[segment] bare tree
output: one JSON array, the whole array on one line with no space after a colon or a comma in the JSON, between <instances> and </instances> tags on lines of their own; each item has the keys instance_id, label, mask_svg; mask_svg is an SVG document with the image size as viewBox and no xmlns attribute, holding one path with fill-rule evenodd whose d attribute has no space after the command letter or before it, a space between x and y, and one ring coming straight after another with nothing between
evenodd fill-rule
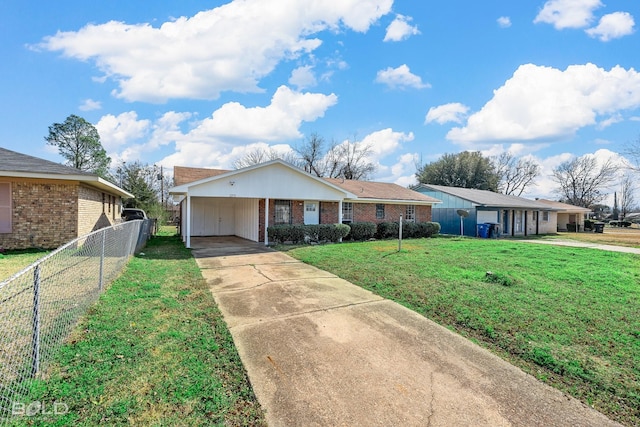
<instances>
[{"instance_id":1,"label":"bare tree","mask_svg":"<svg viewBox=\"0 0 640 427\"><path fill-rule=\"evenodd\" d=\"M628 167L636 172L640 172L640 135L635 141L628 144L623 152L624 155L631 159L632 164Z\"/></svg>"},{"instance_id":2,"label":"bare tree","mask_svg":"<svg viewBox=\"0 0 640 427\"><path fill-rule=\"evenodd\" d=\"M295 150L300 158L304 170L318 177L322 177L326 175L327 164L324 150L325 142L323 138L316 133L312 133L303 145Z\"/></svg>"},{"instance_id":3,"label":"bare tree","mask_svg":"<svg viewBox=\"0 0 640 427\"><path fill-rule=\"evenodd\" d=\"M376 165L368 159L372 153L372 146L358 141L346 141L340 144L332 143L329 149L325 152L325 140L314 132L301 147L289 152L282 154L271 148L257 148L248 152L241 158L235 160L232 165L237 169L265 162L279 158L317 177L341 178L357 180L366 180L376 171Z\"/></svg>"},{"instance_id":4,"label":"bare tree","mask_svg":"<svg viewBox=\"0 0 640 427\"><path fill-rule=\"evenodd\" d=\"M620 208L621 218L624 219L628 213L632 212L632 210L636 202L634 194L636 190L636 181L630 173L626 173L623 177L621 182L620 203Z\"/></svg>"},{"instance_id":5,"label":"bare tree","mask_svg":"<svg viewBox=\"0 0 640 427\"><path fill-rule=\"evenodd\" d=\"M233 165L234 169L239 169L266 162L271 161L276 159L280 159L297 167L301 167L301 162L297 155L293 152L280 153L271 147L267 149L258 147L248 152L242 157L234 160Z\"/></svg>"},{"instance_id":6,"label":"bare tree","mask_svg":"<svg viewBox=\"0 0 640 427\"><path fill-rule=\"evenodd\" d=\"M498 191L504 194L519 196L530 186L535 185L534 180L540 175L540 168L539 164L532 160L527 160L522 158L516 159L510 152L504 152L498 156L492 158L496 171L499 176Z\"/></svg>"},{"instance_id":7,"label":"bare tree","mask_svg":"<svg viewBox=\"0 0 640 427\"><path fill-rule=\"evenodd\" d=\"M558 192L566 203L582 207L588 208L604 199L606 195L604 191L613 181L616 176L617 170L610 158L598 167L595 157L587 155L562 163L553 172L552 179L559 184Z\"/></svg>"},{"instance_id":8,"label":"bare tree","mask_svg":"<svg viewBox=\"0 0 640 427\"><path fill-rule=\"evenodd\" d=\"M369 160L369 157L372 153L372 146L358 141L344 141L343 143L333 146L328 154L328 157L334 159L333 163L332 174L328 177L341 177L348 180L367 180L376 171L376 165Z\"/></svg>"}]
</instances>

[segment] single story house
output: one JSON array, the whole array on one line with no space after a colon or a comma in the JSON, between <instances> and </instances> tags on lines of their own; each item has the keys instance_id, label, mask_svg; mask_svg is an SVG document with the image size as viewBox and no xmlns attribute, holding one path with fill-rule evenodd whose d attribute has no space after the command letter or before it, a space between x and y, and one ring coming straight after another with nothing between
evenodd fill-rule
<instances>
[{"instance_id":1,"label":"single story house","mask_svg":"<svg viewBox=\"0 0 640 427\"><path fill-rule=\"evenodd\" d=\"M109 226L121 220L122 198L133 198L133 195L96 175L39 158L0 148L0 247L4 249L55 248L94 230Z\"/></svg>"},{"instance_id":2,"label":"single story house","mask_svg":"<svg viewBox=\"0 0 640 427\"><path fill-rule=\"evenodd\" d=\"M432 213L433 221L441 223L441 233L461 235L461 228L466 236L478 236L478 225L487 223L498 224L500 235L521 236L555 233L557 228L557 209L547 204L525 198L482 190L425 184L420 184L413 188L419 192L442 201L442 203L434 207Z\"/></svg>"},{"instance_id":3,"label":"single story house","mask_svg":"<svg viewBox=\"0 0 640 427\"><path fill-rule=\"evenodd\" d=\"M191 246L191 237L235 235L252 241L268 243L267 227L280 224L304 224L399 221L401 214L404 220L422 222L431 221L431 208L440 201L433 198L395 184L363 181L318 178L277 158L276 160L232 171L174 167L174 181L177 185L169 191L181 205L180 233L187 247Z\"/></svg>"},{"instance_id":4,"label":"single story house","mask_svg":"<svg viewBox=\"0 0 640 427\"><path fill-rule=\"evenodd\" d=\"M545 199L536 199L536 201L547 205L557 210L557 231L584 231L584 221L588 214L592 212L590 209L576 206L556 201L553 201Z\"/></svg>"}]
</instances>

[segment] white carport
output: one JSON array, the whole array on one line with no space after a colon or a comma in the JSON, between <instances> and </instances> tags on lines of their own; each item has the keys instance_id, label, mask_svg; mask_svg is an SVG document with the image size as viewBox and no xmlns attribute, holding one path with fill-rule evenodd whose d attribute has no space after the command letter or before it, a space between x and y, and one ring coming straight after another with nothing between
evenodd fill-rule
<instances>
[{"instance_id":1,"label":"white carport","mask_svg":"<svg viewBox=\"0 0 640 427\"><path fill-rule=\"evenodd\" d=\"M269 201L273 199L292 200L328 201L339 203L338 211L340 223L342 212L342 200L346 198L356 198L356 196L320 178L315 177L279 159L272 161L225 173L178 186L171 189L169 193L182 200L181 230L182 237L187 247L191 247L191 236L216 236L233 235L257 242L260 241L260 225L264 224L264 242L268 245L267 228L270 224L269 217ZM264 213L260 208L262 204Z\"/></svg>"}]
</instances>

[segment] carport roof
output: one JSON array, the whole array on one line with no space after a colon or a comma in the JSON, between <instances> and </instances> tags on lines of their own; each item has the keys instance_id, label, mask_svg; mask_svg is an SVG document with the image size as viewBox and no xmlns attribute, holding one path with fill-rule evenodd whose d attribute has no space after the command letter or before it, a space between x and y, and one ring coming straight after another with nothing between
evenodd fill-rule
<instances>
[{"instance_id":1,"label":"carport roof","mask_svg":"<svg viewBox=\"0 0 640 427\"><path fill-rule=\"evenodd\" d=\"M463 199L482 207L503 208L510 208L527 209L547 211L556 211L557 209L549 205L525 198L497 193L491 191L465 188L425 184L420 184L414 188L419 191L420 189L437 191Z\"/></svg>"}]
</instances>

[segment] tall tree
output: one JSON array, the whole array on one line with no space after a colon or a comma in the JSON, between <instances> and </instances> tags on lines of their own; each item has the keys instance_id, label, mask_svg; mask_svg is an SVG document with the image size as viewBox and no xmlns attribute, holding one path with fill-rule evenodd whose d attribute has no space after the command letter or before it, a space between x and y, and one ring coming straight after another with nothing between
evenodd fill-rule
<instances>
[{"instance_id":1,"label":"tall tree","mask_svg":"<svg viewBox=\"0 0 640 427\"><path fill-rule=\"evenodd\" d=\"M623 153L624 154L631 159L632 164L628 167L636 172L640 172L640 135L634 142L627 144L627 145Z\"/></svg>"},{"instance_id":2,"label":"tall tree","mask_svg":"<svg viewBox=\"0 0 640 427\"><path fill-rule=\"evenodd\" d=\"M109 173L109 167L111 160L107 155L101 144L99 134L96 128L83 118L75 115L71 115L62 123L55 123L49 127L49 134L45 139L49 145L57 147L59 152L67 161L67 165L84 171L94 173L104 178L110 178Z\"/></svg>"},{"instance_id":3,"label":"tall tree","mask_svg":"<svg viewBox=\"0 0 640 427\"><path fill-rule=\"evenodd\" d=\"M623 176L621 184L620 201L620 208L621 218L624 220L628 213L632 212L632 208L633 209L636 202L634 194L637 188L635 178L630 174L628 173Z\"/></svg>"},{"instance_id":4,"label":"tall tree","mask_svg":"<svg viewBox=\"0 0 640 427\"><path fill-rule=\"evenodd\" d=\"M484 157L479 151L471 152L465 151L455 154L445 154L437 161L419 167L416 173L416 177L419 183L486 190L497 192L500 178L494 165L489 158Z\"/></svg>"},{"instance_id":5,"label":"tall tree","mask_svg":"<svg viewBox=\"0 0 640 427\"><path fill-rule=\"evenodd\" d=\"M530 186L535 185L534 180L540 175L540 165L533 160L520 158L516 159L510 152L504 152L498 156L492 158L493 163L499 178L498 191L504 194L519 196Z\"/></svg>"},{"instance_id":6,"label":"tall tree","mask_svg":"<svg viewBox=\"0 0 640 427\"><path fill-rule=\"evenodd\" d=\"M557 190L564 202L577 206L589 208L593 205L598 203L604 199L606 195L606 190L616 177L617 169L609 158L599 167L595 157L589 155L585 155L563 163L553 170L552 179L560 186Z\"/></svg>"},{"instance_id":7,"label":"tall tree","mask_svg":"<svg viewBox=\"0 0 640 427\"><path fill-rule=\"evenodd\" d=\"M319 177L325 176L327 169L327 165L325 149L325 142L323 138L316 133L312 133L301 147L295 149L302 163L302 168L309 173Z\"/></svg>"},{"instance_id":8,"label":"tall tree","mask_svg":"<svg viewBox=\"0 0 640 427\"><path fill-rule=\"evenodd\" d=\"M327 155L329 166L328 177L333 178L343 178L349 180L365 180L369 179L376 169L376 165L369 160L372 150L372 145L357 141L344 141L343 143L332 146Z\"/></svg>"},{"instance_id":9,"label":"tall tree","mask_svg":"<svg viewBox=\"0 0 640 427\"><path fill-rule=\"evenodd\" d=\"M325 142L322 137L314 133L308 138L304 144L293 152L282 154L271 148L267 149L259 148L247 153L241 158L236 159L233 164L236 169L272 160L280 157L285 161L318 177L340 178L358 180L364 180L369 179L376 169L376 165L370 159L372 152L372 146L359 141L345 141L339 144L333 143L325 152Z\"/></svg>"},{"instance_id":10,"label":"tall tree","mask_svg":"<svg viewBox=\"0 0 640 427\"><path fill-rule=\"evenodd\" d=\"M233 162L233 166L235 169L239 169L266 162L271 161L276 159L280 159L297 167L301 167L301 161L294 152L281 153L272 148L273 147L265 148L258 147L246 153L243 157L235 159Z\"/></svg>"}]
</instances>

